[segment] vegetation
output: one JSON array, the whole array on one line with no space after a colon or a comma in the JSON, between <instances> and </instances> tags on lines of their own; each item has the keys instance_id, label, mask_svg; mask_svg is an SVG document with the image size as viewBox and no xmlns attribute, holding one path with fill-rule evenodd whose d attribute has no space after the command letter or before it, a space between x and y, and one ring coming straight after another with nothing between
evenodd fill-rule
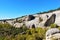
<instances>
[{"instance_id":1,"label":"vegetation","mask_svg":"<svg viewBox=\"0 0 60 40\"><path fill-rule=\"evenodd\" d=\"M43 20L40 16L39 18L39 22L42 22Z\"/></svg>"},{"instance_id":2,"label":"vegetation","mask_svg":"<svg viewBox=\"0 0 60 40\"><path fill-rule=\"evenodd\" d=\"M4 24L0 23L0 40L41 40L45 39L45 34L48 28L33 28L29 29L24 25L20 28L16 28L12 26L7 23ZM55 28L56 26L56 24L51 24L51 28Z\"/></svg>"},{"instance_id":3,"label":"vegetation","mask_svg":"<svg viewBox=\"0 0 60 40\"><path fill-rule=\"evenodd\" d=\"M53 28L57 28L57 25L55 24L51 24L50 27Z\"/></svg>"},{"instance_id":4,"label":"vegetation","mask_svg":"<svg viewBox=\"0 0 60 40\"><path fill-rule=\"evenodd\" d=\"M16 18L16 22L15 20L14 23L19 22L17 23L22 23L23 22L22 19L18 20Z\"/></svg>"},{"instance_id":5,"label":"vegetation","mask_svg":"<svg viewBox=\"0 0 60 40\"><path fill-rule=\"evenodd\" d=\"M60 10L60 7L54 10L51 10L43 12L38 13L36 14L40 14L49 13L55 11Z\"/></svg>"},{"instance_id":6,"label":"vegetation","mask_svg":"<svg viewBox=\"0 0 60 40\"><path fill-rule=\"evenodd\" d=\"M45 38L45 34L46 30L42 28L33 28L29 29L24 25L20 28L16 28L12 26L7 23L4 24L0 23L0 40L43 40Z\"/></svg>"},{"instance_id":7,"label":"vegetation","mask_svg":"<svg viewBox=\"0 0 60 40\"><path fill-rule=\"evenodd\" d=\"M30 29L28 28L24 25L23 26L19 28L15 28L15 27L7 23L2 24L1 22L0 25L0 40L41 40L45 39L45 35L46 31L50 28L57 28L57 24L56 26L56 24L51 24L49 28L34 28L34 27ZM42 12L36 14L40 14L52 12L58 10L60 10L60 8L59 8L55 10L51 10L47 12ZM16 20L15 23L16 22L22 23L24 21L21 19L22 20L17 20L19 18L21 18L26 17L24 16L16 18ZM39 20L40 22L44 20L40 17ZM56 38L54 39L53 37L52 40L58 40ZM14 19L10 19L8 20L12 20ZM58 27L59 30L60 28L60 27ZM32 20L34 18L33 16ZM31 15L30 14L30 16L31 16Z\"/></svg>"}]
</instances>

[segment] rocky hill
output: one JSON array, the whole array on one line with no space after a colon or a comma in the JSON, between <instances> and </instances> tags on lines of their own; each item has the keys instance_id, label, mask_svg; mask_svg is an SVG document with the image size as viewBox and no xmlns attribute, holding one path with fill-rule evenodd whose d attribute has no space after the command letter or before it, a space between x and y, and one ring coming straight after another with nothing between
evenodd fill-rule
<instances>
[{"instance_id":1,"label":"rocky hill","mask_svg":"<svg viewBox=\"0 0 60 40\"><path fill-rule=\"evenodd\" d=\"M26 25L26 27L31 28L35 27L33 28L40 27L47 27L54 23L54 24L58 24L56 25L60 26L60 8L57 9L53 10L51 10L46 12L38 13L37 14L24 16L12 19L8 19L0 20L0 24L1 23L5 24L3 23L9 23L9 24L14 26L18 28L24 26L22 25Z\"/></svg>"}]
</instances>

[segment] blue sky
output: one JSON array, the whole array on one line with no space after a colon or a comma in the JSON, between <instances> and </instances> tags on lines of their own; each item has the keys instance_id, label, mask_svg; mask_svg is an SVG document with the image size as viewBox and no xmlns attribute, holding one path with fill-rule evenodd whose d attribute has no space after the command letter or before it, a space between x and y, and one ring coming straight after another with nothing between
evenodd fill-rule
<instances>
[{"instance_id":1,"label":"blue sky","mask_svg":"<svg viewBox=\"0 0 60 40\"><path fill-rule=\"evenodd\" d=\"M12 18L20 17L25 15L34 14L39 12L46 11L53 9L55 9L59 7L60 7L60 0L0 0L0 19L5 19L9 18L7 19Z\"/></svg>"}]
</instances>

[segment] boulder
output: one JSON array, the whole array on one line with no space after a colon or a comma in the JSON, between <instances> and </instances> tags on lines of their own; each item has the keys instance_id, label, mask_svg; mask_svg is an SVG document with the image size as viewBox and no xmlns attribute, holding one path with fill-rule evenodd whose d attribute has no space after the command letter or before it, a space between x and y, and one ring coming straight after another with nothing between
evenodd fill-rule
<instances>
[{"instance_id":1,"label":"boulder","mask_svg":"<svg viewBox=\"0 0 60 40\"><path fill-rule=\"evenodd\" d=\"M39 18L35 18L35 19L30 21L26 21L25 24L28 28L33 28L34 26L34 28L38 27L39 22Z\"/></svg>"},{"instance_id":2,"label":"boulder","mask_svg":"<svg viewBox=\"0 0 60 40\"><path fill-rule=\"evenodd\" d=\"M23 23L16 23L12 26L16 26L14 27L19 28L23 26Z\"/></svg>"},{"instance_id":3,"label":"boulder","mask_svg":"<svg viewBox=\"0 0 60 40\"><path fill-rule=\"evenodd\" d=\"M57 28L53 28L49 29L46 33L46 40L50 40L54 35L54 37L58 35L55 34L59 34L60 36L60 30Z\"/></svg>"},{"instance_id":4,"label":"boulder","mask_svg":"<svg viewBox=\"0 0 60 40\"><path fill-rule=\"evenodd\" d=\"M44 25L45 26L49 26L54 23L56 18L56 14L52 14L52 16L48 19L47 20Z\"/></svg>"},{"instance_id":5,"label":"boulder","mask_svg":"<svg viewBox=\"0 0 60 40\"><path fill-rule=\"evenodd\" d=\"M31 21L32 20L36 18L32 15L29 15L27 19L27 21Z\"/></svg>"},{"instance_id":6,"label":"boulder","mask_svg":"<svg viewBox=\"0 0 60 40\"><path fill-rule=\"evenodd\" d=\"M58 33L60 33L60 30L57 28L53 28L49 29L46 33L46 36L52 35Z\"/></svg>"}]
</instances>

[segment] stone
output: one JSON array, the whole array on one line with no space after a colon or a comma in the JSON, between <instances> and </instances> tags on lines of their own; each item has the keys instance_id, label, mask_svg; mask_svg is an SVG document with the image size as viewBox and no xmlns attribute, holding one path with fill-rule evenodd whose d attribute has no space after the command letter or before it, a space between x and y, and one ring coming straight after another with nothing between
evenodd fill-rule
<instances>
[{"instance_id":1,"label":"stone","mask_svg":"<svg viewBox=\"0 0 60 40\"><path fill-rule=\"evenodd\" d=\"M45 26L49 26L54 23L56 18L56 14L52 14L52 16L48 19L47 20L44 25Z\"/></svg>"},{"instance_id":2,"label":"stone","mask_svg":"<svg viewBox=\"0 0 60 40\"><path fill-rule=\"evenodd\" d=\"M16 26L14 27L19 28L23 26L23 23L16 23L12 26Z\"/></svg>"},{"instance_id":3,"label":"stone","mask_svg":"<svg viewBox=\"0 0 60 40\"><path fill-rule=\"evenodd\" d=\"M0 23L4 23L4 20L6 20L6 22L7 22L11 25L15 25L16 23L21 26L20 23L24 23L28 28L32 28L33 24L35 25L35 29L37 27L47 27L54 23L54 24L58 24L56 25L60 26L60 10L57 10L52 12L41 14L37 14L25 16L21 18L19 16L18 20L17 18L13 19L9 19L0 20ZM18 23L16 22L15 24L14 21L16 21L21 20L22 18L22 22ZM39 18L40 17L44 20L39 20ZM18 27L17 25L16 27ZM40 22L39 23L39 21L40 21Z\"/></svg>"},{"instance_id":4,"label":"stone","mask_svg":"<svg viewBox=\"0 0 60 40\"><path fill-rule=\"evenodd\" d=\"M30 21L36 18L32 15L29 15L27 20Z\"/></svg>"},{"instance_id":5,"label":"stone","mask_svg":"<svg viewBox=\"0 0 60 40\"><path fill-rule=\"evenodd\" d=\"M60 30L57 28L52 28L48 30L47 29L46 36L46 40L50 40L53 35L54 35L55 38L55 35L59 33L60 36Z\"/></svg>"}]
</instances>

